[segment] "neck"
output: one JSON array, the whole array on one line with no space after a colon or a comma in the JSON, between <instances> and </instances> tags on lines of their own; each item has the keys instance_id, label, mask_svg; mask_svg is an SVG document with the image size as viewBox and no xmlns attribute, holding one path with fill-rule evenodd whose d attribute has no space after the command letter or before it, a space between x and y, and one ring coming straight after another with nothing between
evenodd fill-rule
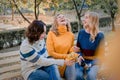
<instances>
[{"instance_id":1,"label":"neck","mask_svg":"<svg viewBox=\"0 0 120 80\"><path fill-rule=\"evenodd\" d=\"M59 34L63 34L67 32L67 27L64 25L60 25L62 26L58 26L58 30Z\"/></svg>"},{"instance_id":2,"label":"neck","mask_svg":"<svg viewBox=\"0 0 120 80\"><path fill-rule=\"evenodd\" d=\"M58 24L58 26L67 26L63 24L62 24Z\"/></svg>"},{"instance_id":3,"label":"neck","mask_svg":"<svg viewBox=\"0 0 120 80\"><path fill-rule=\"evenodd\" d=\"M90 33L90 29L88 28L87 28L84 30L88 33Z\"/></svg>"}]
</instances>

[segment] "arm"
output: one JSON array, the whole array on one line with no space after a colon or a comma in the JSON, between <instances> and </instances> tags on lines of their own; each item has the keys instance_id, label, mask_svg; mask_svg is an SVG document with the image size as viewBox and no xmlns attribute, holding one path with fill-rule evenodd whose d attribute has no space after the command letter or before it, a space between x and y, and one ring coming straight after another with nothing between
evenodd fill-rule
<instances>
[{"instance_id":1,"label":"arm","mask_svg":"<svg viewBox=\"0 0 120 80\"><path fill-rule=\"evenodd\" d=\"M58 60L56 59L57 60L53 59L48 58L50 59L46 58L45 58L41 55L37 53L35 49L34 50L31 46L27 45L23 45L25 46L21 46L20 51L20 55L22 60L31 62L32 63L35 65L46 66L53 65L51 64L63 65L64 64L64 60L63 59L59 60L61 59Z\"/></svg>"},{"instance_id":2,"label":"arm","mask_svg":"<svg viewBox=\"0 0 120 80\"><path fill-rule=\"evenodd\" d=\"M79 33L74 47L73 48L74 52L80 52L80 48L79 37Z\"/></svg>"},{"instance_id":3,"label":"arm","mask_svg":"<svg viewBox=\"0 0 120 80\"><path fill-rule=\"evenodd\" d=\"M72 36L72 43L71 41L72 45L71 43L71 49L70 47L69 53L74 52L74 35L72 33L73 38Z\"/></svg>"},{"instance_id":4,"label":"arm","mask_svg":"<svg viewBox=\"0 0 120 80\"><path fill-rule=\"evenodd\" d=\"M51 36L55 33L49 32L47 37L46 44L49 55L55 58L64 59L67 57L67 54L62 54L55 52L54 48L54 44L55 44L53 41L53 36Z\"/></svg>"},{"instance_id":5,"label":"arm","mask_svg":"<svg viewBox=\"0 0 120 80\"><path fill-rule=\"evenodd\" d=\"M76 46L80 48L79 38L80 36L80 31L77 38L77 41Z\"/></svg>"}]
</instances>

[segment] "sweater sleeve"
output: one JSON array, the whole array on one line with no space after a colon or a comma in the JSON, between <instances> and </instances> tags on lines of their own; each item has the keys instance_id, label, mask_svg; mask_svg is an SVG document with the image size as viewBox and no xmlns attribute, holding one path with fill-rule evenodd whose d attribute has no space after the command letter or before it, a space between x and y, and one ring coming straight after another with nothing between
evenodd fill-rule
<instances>
[{"instance_id":1,"label":"sweater sleeve","mask_svg":"<svg viewBox=\"0 0 120 80\"><path fill-rule=\"evenodd\" d=\"M48 34L46 42L46 44L49 55L57 59L65 59L67 56L67 54L62 54L55 52L54 48L53 35L52 37L53 33L53 32L50 31Z\"/></svg>"},{"instance_id":2,"label":"sweater sleeve","mask_svg":"<svg viewBox=\"0 0 120 80\"><path fill-rule=\"evenodd\" d=\"M71 47L69 51L69 52L73 52L75 50L73 49L74 43L74 35L72 33L73 38L72 36L72 42Z\"/></svg>"},{"instance_id":3,"label":"sweater sleeve","mask_svg":"<svg viewBox=\"0 0 120 80\"><path fill-rule=\"evenodd\" d=\"M76 46L80 48L79 38L80 34L80 33L79 31L77 39Z\"/></svg>"},{"instance_id":4,"label":"sweater sleeve","mask_svg":"<svg viewBox=\"0 0 120 80\"><path fill-rule=\"evenodd\" d=\"M46 58L36 52L37 51L30 46L28 45L24 45L26 46L22 46L20 49L20 54L21 60L28 61L34 64L34 65L47 66L54 64L60 65L64 65L64 60L62 59L58 59Z\"/></svg>"}]
</instances>

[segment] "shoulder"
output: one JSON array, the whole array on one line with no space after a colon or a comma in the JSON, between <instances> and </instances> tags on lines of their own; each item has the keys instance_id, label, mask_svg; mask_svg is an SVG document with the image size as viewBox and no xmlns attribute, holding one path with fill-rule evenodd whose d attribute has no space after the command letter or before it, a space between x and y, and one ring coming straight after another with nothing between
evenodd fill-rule
<instances>
[{"instance_id":1,"label":"shoulder","mask_svg":"<svg viewBox=\"0 0 120 80\"><path fill-rule=\"evenodd\" d=\"M30 45L28 39L27 38L23 40L21 44L21 46L26 46Z\"/></svg>"},{"instance_id":2,"label":"shoulder","mask_svg":"<svg viewBox=\"0 0 120 80\"><path fill-rule=\"evenodd\" d=\"M53 34L53 31L49 31L48 34Z\"/></svg>"},{"instance_id":3,"label":"shoulder","mask_svg":"<svg viewBox=\"0 0 120 80\"><path fill-rule=\"evenodd\" d=\"M85 34L85 30L83 29L82 29L78 32L78 36L83 35Z\"/></svg>"},{"instance_id":4,"label":"shoulder","mask_svg":"<svg viewBox=\"0 0 120 80\"><path fill-rule=\"evenodd\" d=\"M79 34L82 33L86 32L84 31L86 30L82 29L79 31Z\"/></svg>"},{"instance_id":5,"label":"shoulder","mask_svg":"<svg viewBox=\"0 0 120 80\"><path fill-rule=\"evenodd\" d=\"M67 32L71 35L73 36L75 35L71 32Z\"/></svg>"},{"instance_id":6,"label":"shoulder","mask_svg":"<svg viewBox=\"0 0 120 80\"><path fill-rule=\"evenodd\" d=\"M100 38L104 38L104 34L101 30L98 34L98 35Z\"/></svg>"},{"instance_id":7,"label":"shoulder","mask_svg":"<svg viewBox=\"0 0 120 80\"><path fill-rule=\"evenodd\" d=\"M50 31L49 30L48 35L54 35L56 34L52 31Z\"/></svg>"},{"instance_id":8,"label":"shoulder","mask_svg":"<svg viewBox=\"0 0 120 80\"><path fill-rule=\"evenodd\" d=\"M28 39L24 39L26 40L23 40L21 45L20 46L20 51L24 52L28 52L32 50L33 50L31 46L28 41Z\"/></svg>"}]
</instances>

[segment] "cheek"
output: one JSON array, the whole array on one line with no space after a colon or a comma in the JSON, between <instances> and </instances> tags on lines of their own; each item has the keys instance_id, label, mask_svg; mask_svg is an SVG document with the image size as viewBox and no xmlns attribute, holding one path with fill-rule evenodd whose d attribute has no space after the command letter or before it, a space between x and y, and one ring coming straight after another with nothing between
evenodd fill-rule
<instances>
[{"instance_id":1,"label":"cheek","mask_svg":"<svg viewBox=\"0 0 120 80\"><path fill-rule=\"evenodd\" d=\"M45 34L43 34L40 36L40 40L41 39L45 38Z\"/></svg>"},{"instance_id":2,"label":"cheek","mask_svg":"<svg viewBox=\"0 0 120 80\"><path fill-rule=\"evenodd\" d=\"M60 24L62 23L58 20L57 23Z\"/></svg>"}]
</instances>

